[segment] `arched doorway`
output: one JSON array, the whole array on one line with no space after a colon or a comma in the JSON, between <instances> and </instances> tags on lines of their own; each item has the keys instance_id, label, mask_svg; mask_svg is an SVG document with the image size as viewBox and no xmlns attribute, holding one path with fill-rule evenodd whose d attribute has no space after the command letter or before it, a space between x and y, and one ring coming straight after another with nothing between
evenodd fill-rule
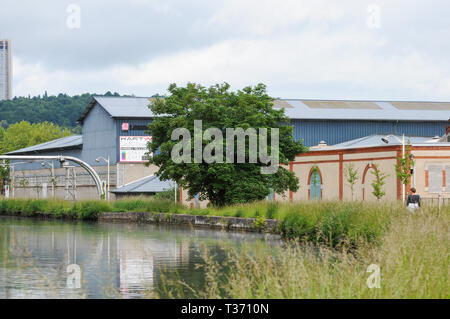
<instances>
[{"instance_id":1,"label":"arched doorway","mask_svg":"<svg viewBox=\"0 0 450 319\"><path fill-rule=\"evenodd\" d=\"M322 176L318 167L312 167L310 171L308 181L308 187L309 185L308 194L308 198L310 199L314 199L318 200L322 199L322 184L323 186Z\"/></svg>"},{"instance_id":2,"label":"arched doorway","mask_svg":"<svg viewBox=\"0 0 450 319\"><path fill-rule=\"evenodd\" d=\"M372 184L375 180L375 178L371 172L372 171L374 170L373 164L368 164L365 168L363 173L362 180L362 197L363 201L375 201L376 197L372 194L373 189L372 188Z\"/></svg>"}]
</instances>

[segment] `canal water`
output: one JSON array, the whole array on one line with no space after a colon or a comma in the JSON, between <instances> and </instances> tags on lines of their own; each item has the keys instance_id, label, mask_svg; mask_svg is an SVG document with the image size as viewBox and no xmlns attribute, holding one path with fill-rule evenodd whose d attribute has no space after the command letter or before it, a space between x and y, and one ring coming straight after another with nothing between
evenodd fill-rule
<instances>
[{"instance_id":1,"label":"canal water","mask_svg":"<svg viewBox=\"0 0 450 319\"><path fill-rule=\"evenodd\" d=\"M278 245L282 242L274 235L252 233L232 232L160 225L95 222L75 222L6 217L0 217L0 298L153 298L157 290L165 298L160 288L162 281L168 282L177 278L191 286L200 287L206 286L204 271L199 265L203 263L202 252L206 248L212 252L219 262L225 258L224 246L238 249L243 245ZM187 290L185 297L192 297Z\"/></svg>"}]
</instances>

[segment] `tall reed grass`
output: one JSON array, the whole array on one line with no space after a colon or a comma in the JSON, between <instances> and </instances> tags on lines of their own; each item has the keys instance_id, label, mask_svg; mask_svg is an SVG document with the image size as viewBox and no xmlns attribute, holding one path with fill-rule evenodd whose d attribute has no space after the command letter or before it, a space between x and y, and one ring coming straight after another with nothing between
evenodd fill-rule
<instances>
[{"instance_id":1,"label":"tall reed grass","mask_svg":"<svg viewBox=\"0 0 450 319\"><path fill-rule=\"evenodd\" d=\"M395 202L391 202L382 204L378 203L329 201L310 201L296 203L260 202L237 205L220 208L209 207L204 209L191 209L187 213L195 214L239 217L277 219L281 221L279 230L286 238L325 244L334 247L341 245L353 247L362 242L378 243L382 235L389 226L392 217L405 212L405 208Z\"/></svg>"},{"instance_id":2,"label":"tall reed grass","mask_svg":"<svg viewBox=\"0 0 450 319\"><path fill-rule=\"evenodd\" d=\"M448 242L450 210L447 208L439 213L431 208L411 215L406 212L394 216L388 229L383 235L379 246L368 244L362 245L350 253L344 246L339 249L333 249L323 244L315 245L309 242L289 242L286 247L254 246L246 246L242 249L224 246L227 256L224 261L218 261L208 248L204 248L202 253L203 263L198 265L204 269L206 284L201 287L191 287L180 279L170 280L166 278L155 297L165 297L182 298L188 295L197 298L363 298L449 298L449 246ZM380 266L380 288L369 288L367 281L370 274L366 271L371 263Z\"/></svg>"},{"instance_id":3,"label":"tall reed grass","mask_svg":"<svg viewBox=\"0 0 450 319\"><path fill-rule=\"evenodd\" d=\"M351 202L310 202L305 204L291 205L286 205L286 211L281 218L280 229L284 236L290 239L299 239L302 241L308 241L316 243L322 243L334 247L341 245L345 245L348 247L353 247L363 243L378 243L382 235L387 229L393 217L403 214L405 210L401 205L394 203L383 204L373 203Z\"/></svg>"}]
</instances>

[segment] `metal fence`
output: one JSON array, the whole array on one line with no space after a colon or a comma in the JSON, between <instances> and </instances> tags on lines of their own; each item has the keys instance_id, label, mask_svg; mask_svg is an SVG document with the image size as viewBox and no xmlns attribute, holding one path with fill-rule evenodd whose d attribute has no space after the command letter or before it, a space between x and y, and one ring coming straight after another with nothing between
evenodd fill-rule
<instances>
[{"instance_id":1,"label":"metal fence","mask_svg":"<svg viewBox=\"0 0 450 319\"><path fill-rule=\"evenodd\" d=\"M49 174L43 175L29 175L15 174L14 179L14 187L18 188L23 187L37 187L42 186L45 182L48 186L52 185L52 179ZM86 172L76 172L76 185L81 186L95 186L94 180L90 174ZM55 174L55 181L56 187L64 187L66 182L66 178L65 174ZM116 176L115 172L110 172L110 178L111 184L115 185ZM107 172L98 172L99 176L101 180L107 180Z\"/></svg>"},{"instance_id":2,"label":"metal fence","mask_svg":"<svg viewBox=\"0 0 450 319\"><path fill-rule=\"evenodd\" d=\"M450 198L438 197L421 197L421 202L423 206L439 206L439 204L442 206L450 206Z\"/></svg>"}]
</instances>

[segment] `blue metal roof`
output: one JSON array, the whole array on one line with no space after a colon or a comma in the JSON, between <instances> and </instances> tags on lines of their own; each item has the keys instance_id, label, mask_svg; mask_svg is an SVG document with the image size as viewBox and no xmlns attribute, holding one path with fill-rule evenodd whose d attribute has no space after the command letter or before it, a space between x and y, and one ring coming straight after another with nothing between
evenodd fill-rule
<instances>
[{"instance_id":1,"label":"blue metal roof","mask_svg":"<svg viewBox=\"0 0 450 319\"><path fill-rule=\"evenodd\" d=\"M444 102L393 102L371 101L322 101L306 100L289 99L283 100L285 107L285 114L292 119L311 119L334 120L378 120L411 121L448 121L450 118L450 103ZM314 102L319 107L310 107ZM342 104L336 108L335 104ZM275 106L280 103L275 102Z\"/></svg>"},{"instance_id":2,"label":"blue metal roof","mask_svg":"<svg viewBox=\"0 0 450 319\"><path fill-rule=\"evenodd\" d=\"M148 106L150 105L153 98L145 97L125 97L103 96L94 96L91 101L80 116L78 120L80 122L82 122L89 112L94 106L97 103L102 106L105 110L111 117L120 118L153 118L154 116Z\"/></svg>"},{"instance_id":3,"label":"blue metal roof","mask_svg":"<svg viewBox=\"0 0 450 319\"><path fill-rule=\"evenodd\" d=\"M120 187L111 190L112 193L118 193L122 194L125 193L129 194L136 193L152 193L161 192L170 189L174 187L174 183L171 181L161 181L158 176L148 176Z\"/></svg>"},{"instance_id":4,"label":"blue metal roof","mask_svg":"<svg viewBox=\"0 0 450 319\"><path fill-rule=\"evenodd\" d=\"M82 135L73 135L57 139L47 142L17 150L7 153L7 155L35 152L39 152L49 150L65 149L76 148L81 148L83 143L82 139Z\"/></svg>"},{"instance_id":5,"label":"blue metal roof","mask_svg":"<svg viewBox=\"0 0 450 319\"><path fill-rule=\"evenodd\" d=\"M276 108L284 107L286 116L292 119L348 120L376 120L409 121L446 121L450 119L450 102L416 102L388 101L364 101L342 100L317 100L295 99L279 99L274 102ZM97 103L103 107L112 117L119 118L151 118L154 116L148 106L152 103L153 98L145 97L125 97L103 96L94 96L92 100L80 116L78 121L82 122L89 112L92 107Z\"/></svg>"}]
</instances>

